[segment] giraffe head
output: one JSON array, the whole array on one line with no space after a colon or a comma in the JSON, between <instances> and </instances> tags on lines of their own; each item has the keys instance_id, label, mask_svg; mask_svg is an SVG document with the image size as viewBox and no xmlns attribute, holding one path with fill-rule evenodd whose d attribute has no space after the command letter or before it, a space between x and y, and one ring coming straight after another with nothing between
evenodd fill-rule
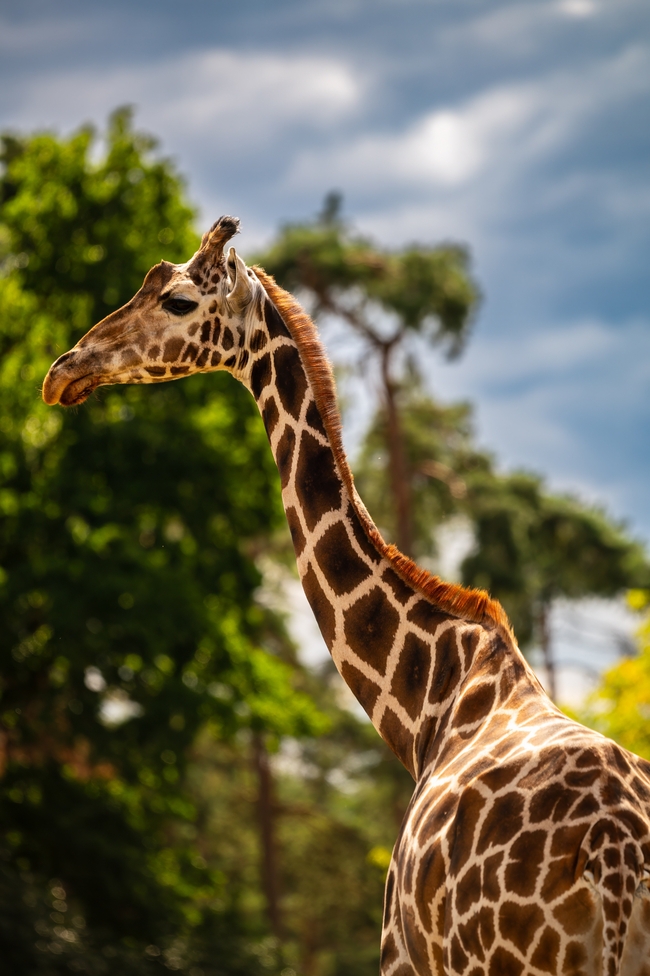
<instances>
[{"instance_id":1,"label":"giraffe head","mask_svg":"<svg viewBox=\"0 0 650 976\"><path fill-rule=\"evenodd\" d=\"M225 369L237 374L244 372L249 358L245 339L247 311L257 290L262 290L258 280L232 248L225 255L225 244L239 229L239 220L223 215L204 236L200 248L186 264L176 265L163 261L149 271L140 290L129 302L94 326L75 346L52 365L43 383L43 398L47 404L80 405L99 385L163 382L193 373Z\"/></svg>"}]
</instances>

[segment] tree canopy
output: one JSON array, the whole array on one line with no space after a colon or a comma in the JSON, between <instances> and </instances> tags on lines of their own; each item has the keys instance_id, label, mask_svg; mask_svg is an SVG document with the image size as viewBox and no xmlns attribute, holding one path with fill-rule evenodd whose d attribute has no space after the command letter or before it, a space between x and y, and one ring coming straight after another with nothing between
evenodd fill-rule
<instances>
[{"instance_id":1,"label":"tree canopy","mask_svg":"<svg viewBox=\"0 0 650 976\"><path fill-rule=\"evenodd\" d=\"M298 687L282 622L255 599L261 579L252 554L283 523L275 469L252 399L225 375L157 388L104 391L81 411L51 410L40 403L39 384L51 361L108 311L131 298L149 267L162 258L184 261L198 243L182 182L168 162L154 155L154 143L133 130L127 111L113 115L102 147L88 128L62 140L50 134L4 137L0 159L0 226L3 272L0 282L0 585L2 756L0 811L3 828L2 953L14 972L105 971L108 957L121 972L144 972L166 959L191 970L192 959L206 973L252 972L256 962L245 947L254 939L236 910L237 891L206 865L192 841L196 808L183 782L189 747L206 724L226 740L249 728L299 736L323 729L324 718ZM25 939L25 930L35 927L41 938Z\"/></svg>"}]
</instances>

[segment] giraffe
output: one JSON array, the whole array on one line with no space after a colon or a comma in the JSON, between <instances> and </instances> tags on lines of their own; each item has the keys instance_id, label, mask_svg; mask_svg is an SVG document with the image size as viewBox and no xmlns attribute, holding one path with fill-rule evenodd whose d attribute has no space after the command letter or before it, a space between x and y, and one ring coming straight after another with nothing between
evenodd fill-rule
<instances>
[{"instance_id":1,"label":"giraffe","mask_svg":"<svg viewBox=\"0 0 650 976\"><path fill-rule=\"evenodd\" d=\"M260 411L279 472L283 502L304 590L337 668L378 731L415 780L414 792L395 845L386 884L380 967L382 976L578 976L650 976L650 764L566 718L550 701L519 650L503 609L483 591L466 589L428 574L383 540L356 491L342 445L333 375L313 322L293 298L259 267L248 268L234 248L224 249L240 224L224 215L205 234L198 252L184 265L162 262L149 271L140 290L126 305L106 317L51 366L42 389L46 404L80 405L100 384L164 382L199 372L227 370L250 390Z\"/></svg>"}]
</instances>

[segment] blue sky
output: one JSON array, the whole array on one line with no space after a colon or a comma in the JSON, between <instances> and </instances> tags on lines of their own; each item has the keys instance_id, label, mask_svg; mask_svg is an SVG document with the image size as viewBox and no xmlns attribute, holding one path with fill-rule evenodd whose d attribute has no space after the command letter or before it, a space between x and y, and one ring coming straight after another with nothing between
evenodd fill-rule
<instances>
[{"instance_id":1,"label":"blue sky","mask_svg":"<svg viewBox=\"0 0 650 976\"><path fill-rule=\"evenodd\" d=\"M185 176L205 225L224 211L242 216L242 253L268 241L280 222L314 215L328 189L343 191L347 218L387 246L452 239L468 243L485 298L473 337L464 358L452 366L430 356L425 363L432 390L447 399L468 398L476 402L478 435L506 467L525 467L545 473L554 488L569 489L600 503L650 541L648 492L650 407L650 6L646 0L298 0L174 3L167 1L0 0L0 128L70 130L88 119L101 125L112 107L129 102L137 106L137 124L156 134Z\"/></svg>"}]
</instances>

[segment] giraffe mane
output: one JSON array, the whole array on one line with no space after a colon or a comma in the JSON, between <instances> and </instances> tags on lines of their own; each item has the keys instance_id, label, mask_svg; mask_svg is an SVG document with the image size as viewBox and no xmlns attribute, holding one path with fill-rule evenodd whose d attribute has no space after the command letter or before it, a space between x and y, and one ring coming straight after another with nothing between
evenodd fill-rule
<instances>
[{"instance_id":1,"label":"giraffe mane","mask_svg":"<svg viewBox=\"0 0 650 976\"><path fill-rule=\"evenodd\" d=\"M513 636L507 616L502 606L485 591L447 582L421 568L394 545L386 543L356 490L352 473L343 446L341 431L342 427L332 367L314 322L292 295L279 286L273 277L255 264L252 269L280 314L298 348L314 393L315 400L324 423L338 469L366 535L380 554L389 560L395 570L403 580L422 593L438 608L470 622L503 628L512 640Z\"/></svg>"}]
</instances>

